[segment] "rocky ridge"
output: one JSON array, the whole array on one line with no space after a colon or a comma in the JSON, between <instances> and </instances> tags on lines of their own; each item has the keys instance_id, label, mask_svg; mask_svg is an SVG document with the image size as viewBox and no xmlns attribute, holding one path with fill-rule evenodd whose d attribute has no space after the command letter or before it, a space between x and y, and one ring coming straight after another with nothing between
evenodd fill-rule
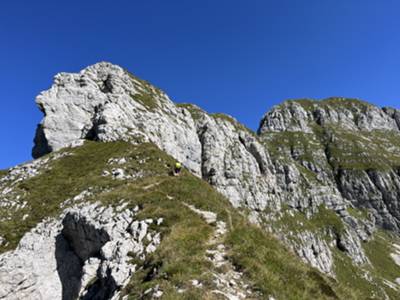
<instances>
[{"instance_id":1,"label":"rocky ridge","mask_svg":"<svg viewBox=\"0 0 400 300\"><path fill-rule=\"evenodd\" d=\"M263 117L256 135L231 117L220 114L209 114L194 105L173 103L164 92L137 78L125 70L109 63L100 63L89 67L76 74L61 73L57 75L51 88L38 96L36 101L45 116L36 133L33 156L37 157L71 146L79 146L86 140L107 142L123 140L136 145L151 142L182 163L195 175L204 179L230 200L233 206L248 213L249 220L277 236L306 262L320 271L339 280L342 275L337 267L338 261L347 259L364 273L375 263L364 246L374 240L379 227L399 234L400 156L400 111L389 108L381 109L356 99L333 98L318 102L311 100L288 101L275 107ZM122 168L126 161L112 161L114 168L103 172L102 176L120 180L136 180L143 177L142 173ZM379 288L385 297L389 297L387 292Z\"/></svg>"},{"instance_id":2,"label":"rocky ridge","mask_svg":"<svg viewBox=\"0 0 400 300\"><path fill-rule=\"evenodd\" d=\"M271 155L263 137L271 133L299 132L312 135L314 125L340 123L343 128L350 130L398 130L395 118L372 106L356 103L337 110L327 102L310 112L295 102L276 107L264 117L257 136L233 119L224 115L211 115L192 105L176 105L160 90L138 79L120 67L106 63L99 63L85 69L78 74L58 74L52 87L38 96L37 103L46 115L37 131L33 152L35 156L67 146L86 138L102 141L125 140L135 143L151 141L181 162L189 169L209 182L228 198L234 206L249 208L254 222L259 222L264 216L263 211L272 210L279 213L284 205L291 209L302 211L310 215L317 213L321 204L336 212L349 225L345 235L331 234L334 242L348 245L346 252L357 262L366 262L359 241L368 239L376 219L380 225L389 215L393 229L397 221L382 208L369 222L356 220L345 211L354 203L349 195L355 188L343 190L343 185L338 185L321 141L316 138L321 147L313 155L321 156L320 162L299 167L295 161L289 163L276 160L272 162ZM302 251L304 259L322 271L332 273L332 263L313 254L331 257L329 248L319 242L308 239L303 243L322 251ZM312 183L306 176L308 171L320 179L317 185Z\"/></svg>"}]
</instances>

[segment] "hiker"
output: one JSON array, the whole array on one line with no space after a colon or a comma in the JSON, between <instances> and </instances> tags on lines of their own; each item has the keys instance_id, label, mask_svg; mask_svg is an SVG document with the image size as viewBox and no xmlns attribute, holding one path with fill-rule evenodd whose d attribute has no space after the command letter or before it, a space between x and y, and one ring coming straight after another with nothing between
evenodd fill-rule
<instances>
[{"instance_id":1,"label":"hiker","mask_svg":"<svg viewBox=\"0 0 400 300\"><path fill-rule=\"evenodd\" d=\"M182 168L182 167L181 163L177 162L176 161L175 166L173 174L174 172L174 176L179 176L181 172Z\"/></svg>"}]
</instances>

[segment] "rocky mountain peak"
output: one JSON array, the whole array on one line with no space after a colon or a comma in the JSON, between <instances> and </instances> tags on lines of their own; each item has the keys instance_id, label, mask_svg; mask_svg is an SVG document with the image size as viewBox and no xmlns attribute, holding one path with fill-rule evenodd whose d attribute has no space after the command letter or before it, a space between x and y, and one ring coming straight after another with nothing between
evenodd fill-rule
<instances>
[{"instance_id":1,"label":"rocky mountain peak","mask_svg":"<svg viewBox=\"0 0 400 300\"><path fill-rule=\"evenodd\" d=\"M183 162L196 173L200 173L200 147L197 138L188 131L194 131L194 124L188 113L175 106L165 93L144 81L137 78L120 67L106 62L102 62L86 68L78 73L61 73L56 75L53 84L49 90L43 92L37 97L36 102L43 113L44 117L36 132L35 143L32 153L35 158L71 145L80 143L86 139L102 141L111 141L122 140L132 142L153 142Z\"/></svg>"},{"instance_id":2,"label":"rocky mountain peak","mask_svg":"<svg viewBox=\"0 0 400 300\"><path fill-rule=\"evenodd\" d=\"M400 130L399 123L399 111L392 109L381 109L369 103L356 99L333 97L318 101L310 99L294 100L290 100L274 107L270 111L266 113L262 120L258 132L261 134L265 132L272 131L278 132L287 131L312 132L314 125L326 126L325 125L337 126L347 130L359 131L386 130L392 130L397 132Z\"/></svg>"}]
</instances>

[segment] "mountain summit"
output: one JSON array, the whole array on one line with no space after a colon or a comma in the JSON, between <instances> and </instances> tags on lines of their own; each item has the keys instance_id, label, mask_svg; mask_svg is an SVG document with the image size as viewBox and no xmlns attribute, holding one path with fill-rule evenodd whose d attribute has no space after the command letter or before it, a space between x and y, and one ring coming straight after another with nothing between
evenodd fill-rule
<instances>
[{"instance_id":1,"label":"mountain summit","mask_svg":"<svg viewBox=\"0 0 400 300\"><path fill-rule=\"evenodd\" d=\"M274 107L263 116L257 134L225 114L210 114L192 104L174 104L164 92L116 65L100 62L76 74L62 73L56 75L52 87L38 96L36 102L45 116L36 131L32 162L0 172L0 299L345 299L399 299L400 292L400 111L392 108L379 108L357 99L331 98L320 101L310 99L290 100ZM170 176L176 160L186 167L180 176Z\"/></svg>"}]
</instances>

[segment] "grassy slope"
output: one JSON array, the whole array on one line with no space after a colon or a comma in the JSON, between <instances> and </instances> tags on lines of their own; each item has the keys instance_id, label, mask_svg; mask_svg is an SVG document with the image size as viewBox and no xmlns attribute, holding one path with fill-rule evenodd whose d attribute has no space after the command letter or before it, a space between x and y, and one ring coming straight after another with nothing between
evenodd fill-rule
<instances>
[{"instance_id":1,"label":"grassy slope","mask_svg":"<svg viewBox=\"0 0 400 300\"><path fill-rule=\"evenodd\" d=\"M366 170L370 169L383 170L387 170L400 167L400 135L377 130L370 132L361 132L357 133L343 130L338 128L333 128L332 131L335 138L334 141L329 144L329 150L332 157L332 162L336 168L359 170Z\"/></svg>"},{"instance_id":2,"label":"grassy slope","mask_svg":"<svg viewBox=\"0 0 400 300\"><path fill-rule=\"evenodd\" d=\"M339 108L337 109L344 108L351 109L360 108L363 110L373 106L373 105L365 101L358 99L353 98L335 97L330 97L325 99L320 100L310 99L293 99L283 102L283 104L290 103L296 103L301 105L305 110L309 110L318 107L324 107L328 106L332 108Z\"/></svg>"},{"instance_id":3,"label":"grassy slope","mask_svg":"<svg viewBox=\"0 0 400 300\"><path fill-rule=\"evenodd\" d=\"M141 297L147 288L159 284L164 292L164 299L218 299L210 292L213 288L210 271L213 267L205 257L207 242L214 229L185 206L183 202L195 205L198 208L215 212L230 226L225 243L228 248L229 257L236 266L243 271L253 290L266 295L272 295L279 299L357 299L358 292L349 290L341 283L328 278L303 263L280 243L275 237L248 223L246 218L233 209L226 199L205 182L185 171L181 177L168 176L173 159L150 144L134 146L122 142L114 143L103 143L87 142L83 147L65 150L73 154L53 162L50 169L38 176L18 184L17 188L28 202L29 218L23 221L17 216L11 221L0 224L0 235L5 236L11 243L5 250L13 249L23 234L45 217L57 215L60 211L59 204L90 187L97 194L91 199L113 205L124 199L132 206L139 205L142 209L139 217L163 217L165 221L162 226L162 243L156 252L144 262L143 267L132 278L131 282L124 292L134 299ZM146 175L139 180L118 181L101 175L103 170L112 168L106 164L110 157L128 157L128 163L124 168L133 173L144 169ZM201 289L193 288L190 284L189 279L201 280L205 286ZM180 295L176 291L176 287L188 289L186 293Z\"/></svg>"}]
</instances>

